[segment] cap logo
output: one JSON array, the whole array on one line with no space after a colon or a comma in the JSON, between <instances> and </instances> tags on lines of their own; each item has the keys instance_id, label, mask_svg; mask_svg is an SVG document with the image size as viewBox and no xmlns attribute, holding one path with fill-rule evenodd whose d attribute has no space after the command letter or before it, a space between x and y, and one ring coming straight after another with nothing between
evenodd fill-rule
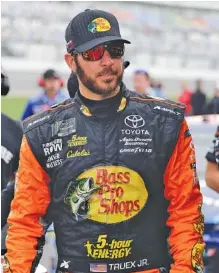
<instances>
[{"instance_id":1,"label":"cap logo","mask_svg":"<svg viewBox=\"0 0 219 273\"><path fill-rule=\"evenodd\" d=\"M88 26L88 31L92 33L101 32L105 32L111 29L111 25L110 24L106 19L102 18L97 18L93 20Z\"/></svg>"},{"instance_id":2,"label":"cap logo","mask_svg":"<svg viewBox=\"0 0 219 273\"><path fill-rule=\"evenodd\" d=\"M73 41L71 39L67 44L67 48L69 48L73 46Z\"/></svg>"}]
</instances>

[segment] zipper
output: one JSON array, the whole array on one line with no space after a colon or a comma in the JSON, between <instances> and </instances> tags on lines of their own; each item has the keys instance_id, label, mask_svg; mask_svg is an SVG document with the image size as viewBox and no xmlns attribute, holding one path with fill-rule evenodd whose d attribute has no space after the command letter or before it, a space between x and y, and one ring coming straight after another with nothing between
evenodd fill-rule
<instances>
[{"instance_id":1,"label":"zipper","mask_svg":"<svg viewBox=\"0 0 219 273\"><path fill-rule=\"evenodd\" d=\"M106 164L106 151L105 142L106 144L105 139L105 126L104 122L101 122L102 130L102 139L103 137L102 144L102 148L103 154L102 152L103 158L103 162L105 166Z\"/></svg>"}]
</instances>

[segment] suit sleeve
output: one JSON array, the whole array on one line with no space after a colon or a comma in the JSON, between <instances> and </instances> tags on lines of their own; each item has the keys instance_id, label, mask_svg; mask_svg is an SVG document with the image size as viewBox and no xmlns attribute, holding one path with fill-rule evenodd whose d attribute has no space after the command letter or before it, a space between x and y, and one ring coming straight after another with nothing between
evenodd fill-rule
<instances>
[{"instance_id":1,"label":"suit sleeve","mask_svg":"<svg viewBox=\"0 0 219 273\"><path fill-rule=\"evenodd\" d=\"M25 136L23 138L21 146L19 168L16 176L15 187L15 196L11 204L11 211L8 218L9 229L6 240L7 254L5 255L4 272L23 273L28 273L32 272L31 268L33 263L37 263L37 256L40 243L44 234L43 226L40 223L40 218L45 214L50 201L50 195L48 183L50 179L46 173L42 168L34 156Z\"/></svg>"},{"instance_id":2,"label":"suit sleeve","mask_svg":"<svg viewBox=\"0 0 219 273\"><path fill-rule=\"evenodd\" d=\"M165 196L170 202L168 209L169 217L166 224L171 230L168 241L170 248L170 252L173 258L174 263L171 266L170 273L201 273L203 268L203 253L205 246L202 235L204 231L204 218L201 212L202 200L199 183L196 171L196 163L194 146L186 121L184 120L181 127L177 143L169 161L164 175L165 189Z\"/></svg>"}]
</instances>

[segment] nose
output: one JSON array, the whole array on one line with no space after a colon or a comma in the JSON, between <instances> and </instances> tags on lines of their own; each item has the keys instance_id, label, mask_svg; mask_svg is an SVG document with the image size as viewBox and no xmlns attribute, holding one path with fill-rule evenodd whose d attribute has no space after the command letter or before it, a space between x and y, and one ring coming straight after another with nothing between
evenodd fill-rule
<instances>
[{"instance_id":1,"label":"nose","mask_svg":"<svg viewBox=\"0 0 219 273\"><path fill-rule=\"evenodd\" d=\"M101 60L101 65L104 66L111 66L115 63L114 62L107 50L105 50L104 54Z\"/></svg>"}]
</instances>

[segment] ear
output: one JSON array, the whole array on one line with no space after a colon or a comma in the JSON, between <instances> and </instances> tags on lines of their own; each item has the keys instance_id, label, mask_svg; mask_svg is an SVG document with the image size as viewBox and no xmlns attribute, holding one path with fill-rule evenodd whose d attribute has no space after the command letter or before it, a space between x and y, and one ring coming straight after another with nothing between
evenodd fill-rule
<instances>
[{"instance_id":1,"label":"ear","mask_svg":"<svg viewBox=\"0 0 219 273\"><path fill-rule=\"evenodd\" d=\"M76 64L74 58L74 56L70 55L72 54L67 53L64 55L65 61L69 67L73 72L76 72Z\"/></svg>"}]
</instances>

